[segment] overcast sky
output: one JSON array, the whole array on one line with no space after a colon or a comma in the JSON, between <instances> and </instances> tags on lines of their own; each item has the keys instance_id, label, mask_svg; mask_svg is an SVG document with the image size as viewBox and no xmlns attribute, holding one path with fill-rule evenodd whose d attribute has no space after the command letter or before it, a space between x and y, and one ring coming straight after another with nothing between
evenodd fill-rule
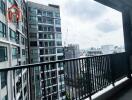
<instances>
[{"instance_id":1,"label":"overcast sky","mask_svg":"<svg viewBox=\"0 0 132 100\"><path fill-rule=\"evenodd\" d=\"M63 45L65 40L66 44L72 43L76 43L80 45L80 49L81 48L98 47L102 45L111 44L117 45L120 46L124 46L123 32L122 25L122 17L121 13L96 2L92 0L28 0L31 1L47 5L50 3L51 4L56 4L60 6L61 14L62 31L63 43Z\"/></svg>"}]
</instances>

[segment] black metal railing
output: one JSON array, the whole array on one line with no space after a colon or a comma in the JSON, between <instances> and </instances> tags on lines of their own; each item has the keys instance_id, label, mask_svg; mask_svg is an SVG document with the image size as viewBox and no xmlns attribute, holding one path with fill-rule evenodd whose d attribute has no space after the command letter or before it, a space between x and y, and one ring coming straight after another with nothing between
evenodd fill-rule
<instances>
[{"instance_id":1,"label":"black metal railing","mask_svg":"<svg viewBox=\"0 0 132 100\"><path fill-rule=\"evenodd\" d=\"M0 69L0 73L4 72L8 75L3 75L7 77L2 78L5 81L1 81L6 85L3 85L7 88L9 87L9 85L7 81L12 80L13 84L10 84L13 91L12 94L12 98L17 98L19 97L15 95L19 92L21 94L19 98L27 98L31 100L41 100L39 99L48 100L54 100L62 98L65 100L82 100L89 97L91 98L92 95L110 85L112 83L114 87L114 83L119 80L127 76L130 76L129 63L129 59L127 53L121 53L117 54L114 54L106 55L91 57L80 58L67 60L58 61L42 63L37 64L33 64L15 67L10 68ZM7 93L9 93L9 89L8 89L7 89Z\"/></svg>"}]
</instances>

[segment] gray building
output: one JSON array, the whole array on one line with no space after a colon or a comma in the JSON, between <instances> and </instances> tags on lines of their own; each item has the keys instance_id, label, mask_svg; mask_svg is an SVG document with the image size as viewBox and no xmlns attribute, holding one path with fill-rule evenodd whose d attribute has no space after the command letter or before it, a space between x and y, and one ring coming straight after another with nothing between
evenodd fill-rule
<instances>
[{"instance_id":1,"label":"gray building","mask_svg":"<svg viewBox=\"0 0 132 100\"><path fill-rule=\"evenodd\" d=\"M80 56L80 52L79 45L77 44L70 44L66 47L64 47L64 58L66 59L70 59L79 58ZM67 75L69 80L71 80L71 82L74 81L75 78L80 78L76 76L79 76L77 74L79 73L77 67L78 65L79 67L79 61L76 61L76 63L75 61L73 65L73 62L72 62L68 64L68 62L65 66L65 69L67 73L65 74ZM77 73L72 73L72 71L76 72ZM69 82L67 85L71 85Z\"/></svg>"},{"instance_id":2,"label":"gray building","mask_svg":"<svg viewBox=\"0 0 132 100\"><path fill-rule=\"evenodd\" d=\"M58 5L53 5L49 4L48 6L31 2L29 2L27 3L28 9L28 23L30 47L30 59L31 63L44 62L54 61L58 60L62 60L63 58L62 38L61 28L60 9ZM33 76L35 80L33 80L33 87L36 87L33 89L35 96L35 100L41 100L39 99L45 100L46 97L49 100L54 100L58 99L60 100L65 98L65 97L60 89L64 90L60 87L64 87L64 78L64 74L60 73L63 72L63 67L64 66L55 64L56 65L50 66L48 65L47 67L43 68L39 68L34 70L33 72ZM44 90L43 86L44 82L46 87ZM45 75L45 79L47 80L44 80L43 75ZM60 82L60 78L62 78L61 80L61 84Z\"/></svg>"},{"instance_id":3,"label":"gray building","mask_svg":"<svg viewBox=\"0 0 132 100\"><path fill-rule=\"evenodd\" d=\"M0 0L0 69L3 68L7 68L16 66L21 65L25 65L27 62L27 46L26 44L27 36L25 24L26 18L25 14L26 14L26 5L24 0ZM28 94L27 92L28 88L27 75L27 70L25 69L21 70L19 70L12 72L1 72L0 75L0 100L28 100ZM13 6L11 5L14 5L19 8L21 9L22 18L20 22L15 23L7 19L8 10ZM13 20L15 17L16 16L13 16Z\"/></svg>"},{"instance_id":4,"label":"gray building","mask_svg":"<svg viewBox=\"0 0 132 100\"><path fill-rule=\"evenodd\" d=\"M78 44L70 44L66 47L64 47L64 57L65 59L78 58L80 57L80 53L79 46Z\"/></svg>"}]
</instances>

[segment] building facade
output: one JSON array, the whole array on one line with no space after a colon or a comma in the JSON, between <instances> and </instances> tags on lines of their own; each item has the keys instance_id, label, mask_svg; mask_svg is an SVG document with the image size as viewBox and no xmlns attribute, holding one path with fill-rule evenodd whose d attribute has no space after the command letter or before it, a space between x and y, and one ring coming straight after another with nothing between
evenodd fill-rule
<instances>
[{"instance_id":1,"label":"building facade","mask_svg":"<svg viewBox=\"0 0 132 100\"><path fill-rule=\"evenodd\" d=\"M61 30L61 26L60 11L59 6L50 4L47 6L44 5L31 2L29 2L27 3L28 9L28 30L30 45L30 61L31 63L46 62L60 60L64 59L63 58L63 54L62 41L61 34L62 36ZM55 64L53 66L49 65L44 68L35 68L32 72L32 77L34 77L33 83L32 85L34 93L32 94L35 94L33 98L35 98L35 100L53 100L65 98L64 96L64 92L61 92L62 88L64 89L64 80L63 65L59 65ZM44 90L43 85L45 83L46 88ZM44 74L45 76L45 81L44 78ZM61 83L60 81L61 79Z\"/></svg>"},{"instance_id":2,"label":"building facade","mask_svg":"<svg viewBox=\"0 0 132 100\"><path fill-rule=\"evenodd\" d=\"M7 68L16 66L21 65L25 65L27 62L27 50L26 39L27 41L26 24L26 4L24 0L0 0L0 69L3 68ZM0 100L28 100L28 94L27 89L28 91L28 86L27 77L28 79L27 70L25 69L21 70L20 70L9 72L1 72L0 75ZM21 17L22 15L21 21L17 22L12 22L7 19L8 11L14 4L16 8L17 7L21 9ZM13 16L13 21L14 20L16 16Z\"/></svg>"}]
</instances>

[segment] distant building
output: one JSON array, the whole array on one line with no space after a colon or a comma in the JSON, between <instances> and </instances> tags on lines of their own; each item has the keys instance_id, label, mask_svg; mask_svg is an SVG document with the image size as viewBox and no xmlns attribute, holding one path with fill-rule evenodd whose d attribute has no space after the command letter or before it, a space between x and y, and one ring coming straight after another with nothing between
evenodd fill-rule
<instances>
[{"instance_id":1,"label":"distant building","mask_svg":"<svg viewBox=\"0 0 132 100\"><path fill-rule=\"evenodd\" d=\"M79 58L80 57L80 53L79 46L78 44L70 44L66 47L64 47L64 58L66 59ZM76 76L78 76L78 72L79 73L77 68L79 67L79 61L75 61L77 62L74 62L74 65L72 61L70 64L72 65L69 66L65 65L65 70L68 70L66 71L67 73L66 74L68 75L68 79L71 80L70 82L74 81L75 78L79 78ZM71 72L74 70L75 73L76 71L76 74ZM67 84L70 85L70 83Z\"/></svg>"},{"instance_id":2,"label":"distant building","mask_svg":"<svg viewBox=\"0 0 132 100\"><path fill-rule=\"evenodd\" d=\"M101 49L104 55L105 54L112 54L114 51L114 45L103 45L102 44Z\"/></svg>"},{"instance_id":3,"label":"distant building","mask_svg":"<svg viewBox=\"0 0 132 100\"><path fill-rule=\"evenodd\" d=\"M80 53L79 46L78 44L70 44L66 47L64 47L64 58L66 59L75 58L79 58L80 57Z\"/></svg>"},{"instance_id":4,"label":"distant building","mask_svg":"<svg viewBox=\"0 0 132 100\"><path fill-rule=\"evenodd\" d=\"M90 57L93 56L98 56L103 54L102 50L100 49L92 48L86 51L86 56Z\"/></svg>"}]
</instances>

